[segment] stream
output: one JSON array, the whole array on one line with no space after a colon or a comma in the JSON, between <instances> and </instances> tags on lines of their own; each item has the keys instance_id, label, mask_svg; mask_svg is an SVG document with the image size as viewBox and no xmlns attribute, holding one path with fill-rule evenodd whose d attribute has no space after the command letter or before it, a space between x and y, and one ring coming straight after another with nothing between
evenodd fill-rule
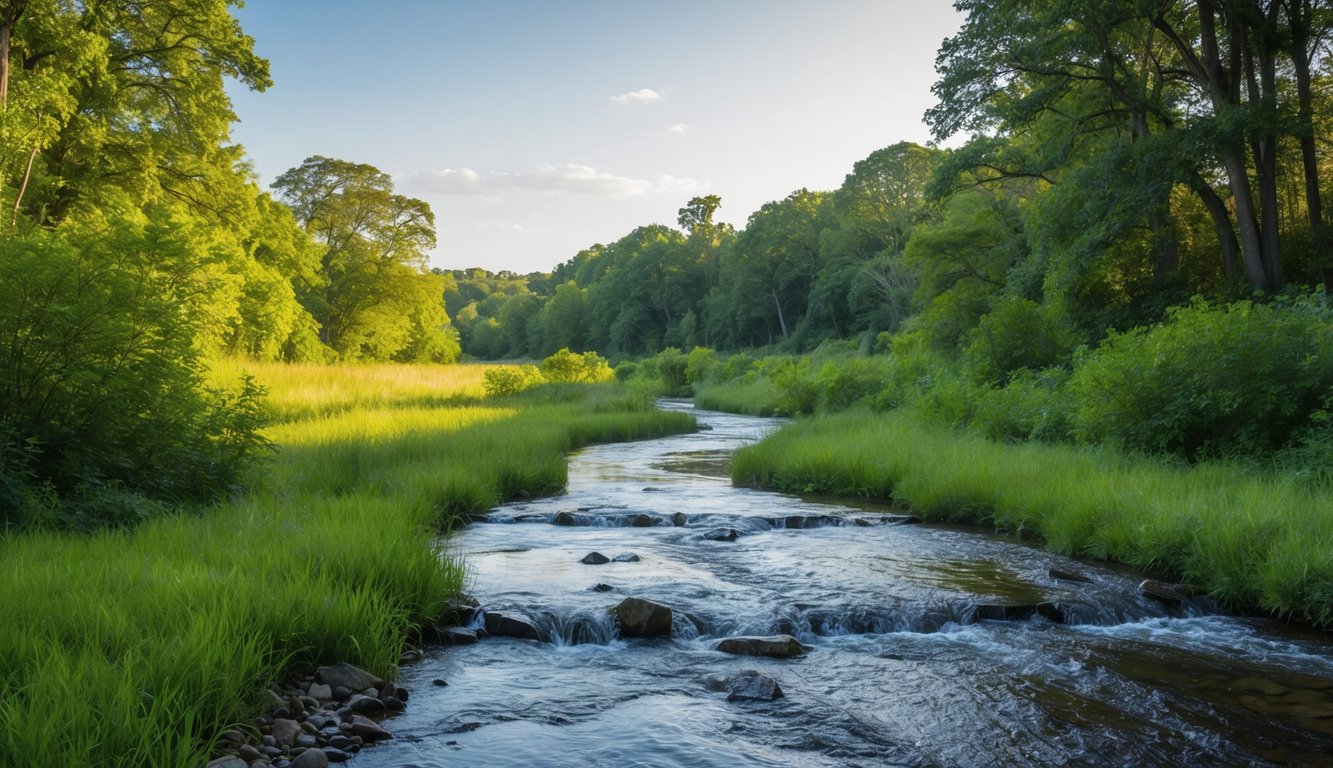
<instances>
[{"instance_id":1,"label":"stream","mask_svg":"<svg viewBox=\"0 0 1333 768\"><path fill-rule=\"evenodd\" d=\"M400 683L412 692L407 712L383 723L395 737L354 757L356 768L491 766L1333 766L1333 648L1328 634L1215 611L1203 602L1163 603L1140 594L1141 574L1061 557L1007 537L914 522L900 510L816 502L730 485L727 468L730 452L774 429L781 421L693 410L688 402L666 401L663 407L694 411L703 431L663 439L590 447L571 456L567 495L499 507L451 537L448 550L470 564L470 592L489 610L518 610L530 615L547 641L491 637L473 645L435 647L401 671ZM610 609L631 595L673 608L670 638L621 639ZM791 633L810 651L792 659L733 656L714 649L721 637ZM775 700L730 700L705 681L753 669L774 678L786 695ZM593 550L611 557L634 552L638 562L580 563ZM705 538L720 528L733 541Z\"/></svg>"}]
</instances>

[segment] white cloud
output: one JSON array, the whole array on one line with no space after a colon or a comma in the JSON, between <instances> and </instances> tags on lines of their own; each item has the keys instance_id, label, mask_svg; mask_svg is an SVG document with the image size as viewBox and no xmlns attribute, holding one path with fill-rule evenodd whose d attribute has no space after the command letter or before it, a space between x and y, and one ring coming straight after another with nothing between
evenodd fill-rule
<instances>
[{"instance_id":1,"label":"white cloud","mask_svg":"<svg viewBox=\"0 0 1333 768\"><path fill-rule=\"evenodd\" d=\"M683 123L679 123L669 127L667 131L678 134L686 134L690 129L689 125Z\"/></svg>"},{"instance_id":2,"label":"white cloud","mask_svg":"<svg viewBox=\"0 0 1333 768\"><path fill-rule=\"evenodd\" d=\"M482 174L467 168L427 170L408 174L398 179L399 187L409 194L455 195L472 197L493 198L514 192L531 192L613 197L626 197L661 191L677 192L698 190L702 185L694 179L661 175L656 180L638 179L599 171L589 166L574 164L545 164L526 172L504 172L492 171Z\"/></svg>"},{"instance_id":3,"label":"white cloud","mask_svg":"<svg viewBox=\"0 0 1333 768\"><path fill-rule=\"evenodd\" d=\"M665 97L663 93L649 88L644 88L638 90L627 92L616 96L610 97L612 101L622 105L649 103L662 100Z\"/></svg>"}]
</instances>

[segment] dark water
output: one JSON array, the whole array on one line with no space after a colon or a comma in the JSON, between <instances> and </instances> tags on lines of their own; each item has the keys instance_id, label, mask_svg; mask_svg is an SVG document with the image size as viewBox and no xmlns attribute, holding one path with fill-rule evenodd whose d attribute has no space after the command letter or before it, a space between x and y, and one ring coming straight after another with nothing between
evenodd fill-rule
<instances>
[{"instance_id":1,"label":"dark water","mask_svg":"<svg viewBox=\"0 0 1333 768\"><path fill-rule=\"evenodd\" d=\"M1333 646L1328 635L1293 630L1268 621L1212 614L1202 605L1168 606L1139 596L1137 575L1076 562L996 536L903 523L894 515L730 487L725 466L729 452L775 427L775 421L697 411L708 431L668 439L590 448L571 458L568 495L500 508L450 541L471 566L473 594L491 609L520 608L536 618L550 642L491 638L473 646L434 649L402 673L412 695L408 712L386 723L396 737L355 757L356 766L1214 766L1287 765L1333 766ZM631 594L664 603L675 612L672 639L621 640L607 609ZM734 657L712 649L721 636L791 632L812 650L792 660ZM773 702L727 701L705 678L754 668L775 678L787 695ZM593 566L578 562L589 551L639 554L641 561ZM735 542L706 540L701 534L717 527L737 529ZM1086 576L1088 583L1055 579L1052 567Z\"/></svg>"}]
</instances>

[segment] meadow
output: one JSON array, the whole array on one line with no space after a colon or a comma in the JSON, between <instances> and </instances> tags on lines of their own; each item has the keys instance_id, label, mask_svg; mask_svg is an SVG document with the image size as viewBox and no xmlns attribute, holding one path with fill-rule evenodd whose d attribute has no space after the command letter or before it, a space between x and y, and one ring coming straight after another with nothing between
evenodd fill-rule
<instances>
[{"instance_id":1,"label":"meadow","mask_svg":"<svg viewBox=\"0 0 1333 768\"><path fill-rule=\"evenodd\" d=\"M1235 609L1258 609L1328 627L1333 626L1333 498L1322 484L1307 482L1292 474L1219 461L1188 464L1101 448L1033 443L1002 443L928 422L909 409L875 414L860 409L798 420L733 456L733 482L794 493L860 498L899 504L926 520L987 526L1039 540L1056 551L1085 558L1120 562L1166 578L1183 580L1202 588L1222 604Z\"/></svg>"},{"instance_id":2,"label":"meadow","mask_svg":"<svg viewBox=\"0 0 1333 768\"><path fill-rule=\"evenodd\" d=\"M251 480L251 492L204 509L184 507L136 527L81 535L46 531L0 538L0 599L7 620L0 630L0 765L197 766L206 762L218 733L261 712L270 682L339 659L391 676L402 649L466 587L466 565L450 555L441 531L507 498L560 492L565 484L565 454L589 442L631 439L693 429L689 416L656 412L644 399L607 386L551 385L511 398L482 397L483 366L316 366L227 362L214 366L212 383L232 385L243 371L268 388L272 424L265 431L277 452Z\"/></svg>"}]
</instances>

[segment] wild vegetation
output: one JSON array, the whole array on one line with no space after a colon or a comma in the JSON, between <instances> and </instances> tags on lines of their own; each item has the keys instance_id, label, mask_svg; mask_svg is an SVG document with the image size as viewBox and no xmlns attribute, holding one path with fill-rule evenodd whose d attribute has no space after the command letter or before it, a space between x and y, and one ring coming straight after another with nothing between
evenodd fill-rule
<instances>
[{"instance_id":1,"label":"wild vegetation","mask_svg":"<svg viewBox=\"0 0 1333 768\"><path fill-rule=\"evenodd\" d=\"M653 411L637 396L579 385L549 385L517 398L483 398L481 366L292 366L249 362L211 375L229 381L242 369L270 391L275 423L262 433L279 447L275 459L252 478L257 489L243 499L198 510L176 510L136 526L75 537L57 533L37 533L0 539L0 556L7 565L0 583L7 621L0 638L0 763L61 765L202 765L218 732L262 709L263 688L284 674L341 659L389 675L407 640L432 621L464 586L464 566L443 550L436 535L464 516L518 495L550 493L565 487L565 453L591 441L632 439L692 428L690 417Z\"/></svg>"}]
</instances>

